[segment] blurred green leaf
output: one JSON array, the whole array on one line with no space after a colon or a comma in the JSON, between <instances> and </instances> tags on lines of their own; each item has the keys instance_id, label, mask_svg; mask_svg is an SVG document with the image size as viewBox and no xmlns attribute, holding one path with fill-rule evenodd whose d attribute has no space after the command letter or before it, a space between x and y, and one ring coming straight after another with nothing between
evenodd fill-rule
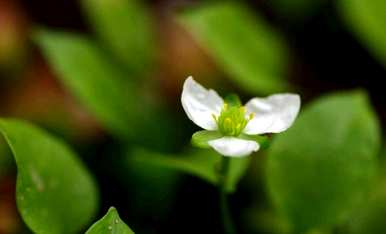
<instances>
[{"instance_id":1,"label":"blurred green leaf","mask_svg":"<svg viewBox=\"0 0 386 234\"><path fill-rule=\"evenodd\" d=\"M192 145L193 145L200 148L210 148L208 141L217 139L222 137L222 135L217 131L209 131L204 130L196 132L192 136L192 140L191 138Z\"/></svg>"},{"instance_id":2,"label":"blurred green leaf","mask_svg":"<svg viewBox=\"0 0 386 234\"><path fill-rule=\"evenodd\" d=\"M125 186L130 194L130 201L129 201L131 212L135 214L137 218L156 217L159 222L166 221L167 217L172 214L170 208L174 203L176 198L178 186L181 180L181 176L177 171L169 169L165 167L160 167L159 165L140 161L138 163L134 160L127 159L133 156L131 154L118 160L116 168L120 168L120 173L118 178ZM151 210L151 215L147 212Z\"/></svg>"},{"instance_id":3,"label":"blurred green leaf","mask_svg":"<svg viewBox=\"0 0 386 234\"><path fill-rule=\"evenodd\" d=\"M121 220L117 211L114 207L111 207L105 216L90 227L90 229L85 233L88 234L109 234L113 233L120 234L134 234L134 232Z\"/></svg>"},{"instance_id":4,"label":"blurred green leaf","mask_svg":"<svg viewBox=\"0 0 386 234\"><path fill-rule=\"evenodd\" d=\"M340 0L337 1L339 9L342 15L348 26L356 35L362 42L379 60L386 67L386 29L385 25L386 19L386 1L382 0L370 0L366 1L360 0Z\"/></svg>"},{"instance_id":5,"label":"blurred green leaf","mask_svg":"<svg viewBox=\"0 0 386 234\"><path fill-rule=\"evenodd\" d=\"M218 181L218 168L222 156L219 155L212 150L197 150L181 155L168 155L149 151L142 149L138 149L133 151L128 159L131 164L148 164L183 172L200 178L212 184L217 185ZM232 192L235 191L237 184L244 174L249 165L250 157L245 157L241 158L231 158L230 173L227 188L228 192Z\"/></svg>"},{"instance_id":6,"label":"blurred green leaf","mask_svg":"<svg viewBox=\"0 0 386 234\"><path fill-rule=\"evenodd\" d=\"M351 234L375 234L386 233L386 225L385 221L386 213L386 189L385 191L386 184L384 180L373 194L371 194L365 202L354 211L355 214L350 221L348 226Z\"/></svg>"},{"instance_id":7,"label":"blurred green leaf","mask_svg":"<svg viewBox=\"0 0 386 234\"><path fill-rule=\"evenodd\" d=\"M375 183L371 193L367 199L359 206L354 210L354 214L348 223L348 229L350 233L355 234L373 234L386 233L386 225L385 221L386 213L386 163L385 159L386 155L386 149L385 146L381 155L381 159L382 159L379 177L377 183Z\"/></svg>"},{"instance_id":8,"label":"blurred green leaf","mask_svg":"<svg viewBox=\"0 0 386 234\"><path fill-rule=\"evenodd\" d=\"M41 30L36 33L35 39L41 47L43 52L63 83L95 116L104 126L108 130L116 136L123 139L127 139L148 146L150 145L158 148L172 144L176 141L173 126L178 125L168 113L159 106L149 102L139 91L139 87L137 84L129 83L125 80L125 74L116 66L111 62L94 42L79 35L70 33ZM145 90L147 97L153 94L150 90ZM168 133L168 137L163 136Z\"/></svg>"},{"instance_id":9,"label":"blurred green leaf","mask_svg":"<svg viewBox=\"0 0 386 234\"><path fill-rule=\"evenodd\" d=\"M132 132L130 126L130 117L135 113L130 113L130 108L133 108L133 102L127 94L133 92L132 87L123 82L124 76L105 56L93 42L79 35L64 32L40 31L36 35L36 40L42 49L45 55L66 87L77 96L84 105L92 111L99 121L100 121L112 132L121 136Z\"/></svg>"},{"instance_id":10,"label":"blurred green leaf","mask_svg":"<svg viewBox=\"0 0 386 234\"><path fill-rule=\"evenodd\" d=\"M4 119L0 119L0 131L4 136L12 151L17 165L18 170L16 190L16 200L19 211L24 221L34 233L45 234L61 234L78 233L93 217L97 209L98 203L98 191L94 180L80 160L76 156L64 143L36 127L26 122L16 120Z\"/></svg>"},{"instance_id":11,"label":"blurred green leaf","mask_svg":"<svg viewBox=\"0 0 386 234\"><path fill-rule=\"evenodd\" d=\"M343 93L333 94L319 99L307 107L297 120L292 128L276 137L269 150L266 173L268 186L273 200L279 211L289 218L297 230L306 230L313 227L330 227L347 219L353 208L365 199L368 191L372 184L376 171L376 156L380 148L380 135L378 121L364 93L360 92Z\"/></svg>"},{"instance_id":12,"label":"blurred green leaf","mask_svg":"<svg viewBox=\"0 0 386 234\"><path fill-rule=\"evenodd\" d=\"M138 75L149 71L152 67L154 48L155 44L151 19L149 14L142 1L138 0L82 0L84 10L94 30L104 43L118 59L124 63L132 73Z\"/></svg>"},{"instance_id":13,"label":"blurred green leaf","mask_svg":"<svg viewBox=\"0 0 386 234\"><path fill-rule=\"evenodd\" d=\"M290 228L287 222L277 215L273 210L265 208L263 210L261 207L261 201L258 202L260 204L250 205L246 208L242 215L243 227L247 229L245 233L259 233L280 234L290 234L291 232ZM309 234L311 233L306 233Z\"/></svg>"},{"instance_id":14,"label":"blurred green leaf","mask_svg":"<svg viewBox=\"0 0 386 234\"><path fill-rule=\"evenodd\" d=\"M288 58L287 57L287 49L281 37L261 18L259 18L245 6L241 4L228 2L226 3L222 2L203 5L202 7L185 13L181 18L181 22L195 35L205 48L207 48L214 58L223 68L235 82L248 91L266 94L283 90L288 86L285 79Z\"/></svg>"}]
</instances>

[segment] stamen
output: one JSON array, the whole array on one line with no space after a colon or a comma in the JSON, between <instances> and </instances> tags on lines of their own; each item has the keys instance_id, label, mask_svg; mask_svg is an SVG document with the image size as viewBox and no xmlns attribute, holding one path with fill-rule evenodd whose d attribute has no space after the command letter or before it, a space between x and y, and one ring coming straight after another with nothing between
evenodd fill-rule
<instances>
[{"instance_id":1,"label":"stamen","mask_svg":"<svg viewBox=\"0 0 386 234\"><path fill-rule=\"evenodd\" d=\"M231 131L232 127L232 120L230 118L226 118L224 121L224 125L226 132L227 132Z\"/></svg>"},{"instance_id":2,"label":"stamen","mask_svg":"<svg viewBox=\"0 0 386 234\"><path fill-rule=\"evenodd\" d=\"M239 122L236 126L236 129L239 131L241 127L241 124Z\"/></svg>"},{"instance_id":3,"label":"stamen","mask_svg":"<svg viewBox=\"0 0 386 234\"><path fill-rule=\"evenodd\" d=\"M212 116L215 120L218 126L219 131L224 135L227 136L238 136L240 135L247 124L249 120L253 118L253 113L246 117L246 108L243 106L239 106L229 105L225 102L224 105L219 116L212 115Z\"/></svg>"}]
</instances>

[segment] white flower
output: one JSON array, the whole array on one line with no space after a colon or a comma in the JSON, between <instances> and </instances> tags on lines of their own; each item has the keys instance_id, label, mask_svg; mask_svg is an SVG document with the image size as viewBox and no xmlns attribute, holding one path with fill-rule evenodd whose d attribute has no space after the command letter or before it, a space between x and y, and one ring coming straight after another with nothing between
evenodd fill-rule
<instances>
[{"instance_id":1,"label":"white flower","mask_svg":"<svg viewBox=\"0 0 386 234\"><path fill-rule=\"evenodd\" d=\"M223 156L237 157L246 156L259 149L259 144L255 141L251 139L247 139L249 135L255 135L269 133L278 133L284 131L290 127L294 121L300 109L300 95L287 93L271 95L265 98L252 98L245 106L237 105L229 105L213 90L205 88L195 81L192 77L188 77L184 82L182 95L181 97L182 105L189 119L202 128L209 131L217 139L208 139L207 144Z\"/></svg>"}]
</instances>

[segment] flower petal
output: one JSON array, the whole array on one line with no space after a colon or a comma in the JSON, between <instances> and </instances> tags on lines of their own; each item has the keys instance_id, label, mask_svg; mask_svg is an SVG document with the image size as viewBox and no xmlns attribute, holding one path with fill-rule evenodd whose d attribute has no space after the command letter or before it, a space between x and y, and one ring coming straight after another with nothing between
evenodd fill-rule
<instances>
[{"instance_id":1,"label":"flower petal","mask_svg":"<svg viewBox=\"0 0 386 234\"><path fill-rule=\"evenodd\" d=\"M217 130L217 125L212 115L214 114L217 116L219 115L224 104L223 99L218 95L216 91L206 89L198 83L190 75L185 81L183 86L183 90L181 98L182 105L185 111L188 116L194 123L203 128L207 130Z\"/></svg>"},{"instance_id":2,"label":"flower petal","mask_svg":"<svg viewBox=\"0 0 386 234\"><path fill-rule=\"evenodd\" d=\"M246 156L259 149L259 145L257 142L250 140L244 140L239 138L233 137L223 137L218 139L209 141L208 144L213 148L219 153L224 156L235 157L239 157Z\"/></svg>"},{"instance_id":3,"label":"flower petal","mask_svg":"<svg viewBox=\"0 0 386 234\"><path fill-rule=\"evenodd\" d=\"M247 114L254 113L254 118L249 121L243 132L251 135L267 133L278 133L284 131L290 127L294 121L299 111L300 107L300 99L299 95L295 94L276 94L270 96L266 98L253 98L246 104Z\"/></svg>"}]
</instances>

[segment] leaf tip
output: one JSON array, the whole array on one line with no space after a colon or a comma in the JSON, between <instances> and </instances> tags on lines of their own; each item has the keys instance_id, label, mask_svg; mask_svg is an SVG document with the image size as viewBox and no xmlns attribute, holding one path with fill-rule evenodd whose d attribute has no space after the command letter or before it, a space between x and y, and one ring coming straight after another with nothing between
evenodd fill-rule
<instances>
[{"instance_id":1,"label":"leaf tip","mask_svg":"<svg viewBox=\"0 0 386 234\"><path fill-rule=\"evenodd\" d=\"M111 206L108 210L107 214L108 213L111 213L117 215L118 215L118 213L117 209L113 206Z\"/></svg>"}]
</instances>

